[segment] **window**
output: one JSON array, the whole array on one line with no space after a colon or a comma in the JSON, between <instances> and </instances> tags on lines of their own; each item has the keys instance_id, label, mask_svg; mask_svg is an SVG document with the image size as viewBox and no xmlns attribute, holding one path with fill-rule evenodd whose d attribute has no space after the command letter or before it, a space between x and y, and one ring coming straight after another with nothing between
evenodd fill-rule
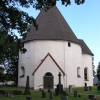
<instances>
[{"instance_id":1,"label":"window","mask_svg":"<svg viewBox=\"0 0 100 100\"><path fill-rule=\"evenodd\" d=\"M88 68L84 68L84 79L85 81L88 80Z\"/></svg>"},{"instance_id":2,"label":"window","mask_svg":"<svg viewBox=\"0 0 100 100\"><path fill-rule=\"evenodd\" d=\"M71 43L69 41L68 43L68 47L71 47Z\"/></svg>"},{"instance_id":3,"label":"window","mask_svg":"<svg viewBox=\"0 0 100 100\"><path fill-rule=\"evenodd\" d=\"M23 66L20 68L20 78L24 77L25 75L25 70Z\"/></svg>"},{"instance_id":4,"label":"window","mask_svg":"<svg viewBox=\"0 0 100 100\"><path fill-rule=\"evenodd\" d=\"M77 70L77 77L80 78L81 77L80 74L80 67L78 67Z\"/></svg>"},{"instance_id":5,"label":"window","mask_svg":"<svg viewBox=\"0 0 100 100\"><path fill-rule=\"evenodd\" d=\"M24 47L24 43L22 43L22 47Z\"/></svg>"},{"instance_id":6,"label":"window","mask_svg":"<svg viewBox=\"0 0 100 100\"><path fill-rule=\"evenodd\" d=\"M52 76L52 73L48 72L44 75L47 76Z\"/></svg>"}]
</instances>

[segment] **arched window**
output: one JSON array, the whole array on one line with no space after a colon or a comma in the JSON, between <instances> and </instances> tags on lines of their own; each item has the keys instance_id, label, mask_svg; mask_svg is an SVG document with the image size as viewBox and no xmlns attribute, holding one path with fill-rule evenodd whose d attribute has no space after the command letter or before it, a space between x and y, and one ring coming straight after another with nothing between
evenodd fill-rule
<instances>
[{"instance_id":1,"label":"arched window","mask_svg":"<svg viewBox=\"0 0 100 100\"><path fill-rule=\"evenodd\" d=\"M88 67L84 68L84 79L85 81L88 80L88 68L86 68Z\"/></svg>"},{"instance_id":2,"label":"arched window","mask_svg":"<svg viewBox=\"0 0 100 100\"><path fill-rule=\"evenodd\" d=\"M81 77L80 74L80 67L78 67L77 70L77 77L80 78Z\"/></svg>"},{"instance_id":3,"label":"arched window","mask_svg":"<svg viewBox=\"0 0 100 100\"><path fill-rule=\"evenodd\" d=\"M44 75L47 76L53 76L52 73L48 72Z\"/></svg>"},{"instance_id":4,"label":"arched window","mask_svg":"<svg viewBox=\"0 0 100 100\"><path fill-rule=\"evenodd\" d=\"M25 75L25 68L22 66L20 69L20 78L24 77Z\"/></svg>"}]
</instances>

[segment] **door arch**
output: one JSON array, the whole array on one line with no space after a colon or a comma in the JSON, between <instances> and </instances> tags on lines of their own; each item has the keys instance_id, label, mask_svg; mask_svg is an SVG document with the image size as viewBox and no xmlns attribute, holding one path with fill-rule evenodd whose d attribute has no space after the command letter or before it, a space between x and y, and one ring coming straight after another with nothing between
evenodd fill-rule
<instances>
[{"instance_id":1,"label":"door arch","mask_svg":"<svg viewBox=\"0 0 100 100\"><path fill-rule=\"evenodd\" d=\"M48 85L50 85L50 88L53 89L54 87L54 77L51 72L47 72L47 74L46 72L43 78L43 87L44 89L48 89Z\"/></svg>"}]
</instances>

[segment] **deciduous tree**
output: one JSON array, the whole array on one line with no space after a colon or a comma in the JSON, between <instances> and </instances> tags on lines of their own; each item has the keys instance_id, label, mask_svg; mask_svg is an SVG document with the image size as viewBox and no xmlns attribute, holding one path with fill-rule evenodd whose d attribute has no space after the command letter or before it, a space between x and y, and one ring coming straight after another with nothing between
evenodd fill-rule
<instances>
[{"instance_id":1,"label":"deciduous tree","mask_svg":"<svg viewBox=\"0 0 100 100\"><path fill-rule=\"evenodd\" d=\"M13 72L13 75L16 75L18 64L18 53L19 49L23 52L27 51L24 49L22 44L21 43L20 39L18 39L17 35L16 35L14 30L16 30L18 34L24 37L26 32L28 31L32 23L36 27L36 31L38 29L38 25L36 24L36 20L32 17L28 15L28 13L19 9L19 5L20 6L24 8L30 8L31 6L36 9L40 10L44 8L45 6L45 9L49 9L48 8L53 6L57 4L56 3L57 1L62 3L62 4L66 6L71 4L71 0L60 0L62 1L54 0L0 0L0 63L3 63L8 74L11 74L11 77ZM78 5L82 4L86 1L84 0L75 0L75 3Z\"/></svg>"},{"instance_id":2,"label":"deciduous tree","mask_svg":"<svg viewBox=\"0 0 100 100\"><path fill-rule=\"evenodd\" d=\"M100 82L100 61L98 64L97 73L97 77Z\"/></svg>"},{"instance_id":3,"label":"deciduous tree","mask_svg":"<svg viewBox=\"0 0 100 100\"><path fill-rule=\"evenodd\" d=\"M24 49L21 43L20 45L20 38L19 40L16 36L12 36L6 33L5 31L1 30L0 31L0 64L3 64L4 68L5 69L7 73L6 72L7 75L6 80L10 80L8 79L12 80L10 79L14 80L17 78L17 74L18 60L18 56L19 50L20 48L21 52L24 52L22 53L26 52L26 51L25 47Z\"/></svg>"},{"instance_id":4,"label":"deciduous tree","mask_svg":"<svg viewBox=\"0 0 100 100\"><path fill-rule=\"evenodd\" d=\"M59 0L0 0L0 28L5 31L9 34L13 35L14 37L15 33L14 34L13 30L16 29L18 33L22 35L27 32L27 31L29 28L31 24L35 24L34 25L36 28L37 30L38 26L34 18L28 15L29 14L25 12L20 10L19 7L20 6L25 8L29 8L31 6L36 9L41 10L43 7L48 8L48 6L53 6L57 4L55 3ZM62 0L58 2L62 2L62 4L66 6L71 4L71 0ZM75 3L78 5L82 4L86 1L84 0L75 0Z\"/></svg>"}]
</instances>

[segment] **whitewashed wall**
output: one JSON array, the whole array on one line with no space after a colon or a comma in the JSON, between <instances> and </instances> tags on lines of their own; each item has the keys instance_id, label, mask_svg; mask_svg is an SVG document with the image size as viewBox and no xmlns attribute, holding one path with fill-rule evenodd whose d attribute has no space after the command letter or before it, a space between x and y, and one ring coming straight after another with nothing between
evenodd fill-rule
<instances>
[{"instance_id":1,"label":"whitewashed wall","mask_svg":"<svg viewBox=\"0 0 100 100\"><path fill-rule=\"evenodd\" d=\"M67 87L70 85L78 86L82 86L82 79L83 81L82 72L82 50L80 45L73 43L71 43L71 47L69 47L67 46L67 42L65 42L65 66L66 78L64 79L66 79L65 83L67 84ZM82 77L78 78L77 75L77 68L80 67L80 76Z\"/></svg>"},{"instance_id":2,"label":"whitewashed wall","mask_svg":"<svg viewBox=\"0 0 100 100\"><path fill-rule=\"evenodd\" d=\"M87 67L88 69L88 77L89 81L84 81L84 84L86 82L88 86L93 86L93 75L92 62L92 56L87 54L83 54L83 68ZM84 69L83 72L84 74Z\"/></svg>"},{"instance_id":3,"label":"whitewashed wall","mask_svg":"<svg viewBox=\"0 0 100 100\"><path fill-rule=\"evenodd\" d=\"M66 75L64 76L66 77L62 77L62 83L64 87L68 87L69 85L82 86L84 85L84 75L83 71L85 64L83 67L83 63L85 59L90 63L86 63L90 70L90 75L89 77L91 78L91 67L90 61L91 63L91 57L90 55L82 56L82 51L81 46L75 43L71 43L71 47L68 47L68 42L66 41L51 41L47 40L39 41L41 40L38 40L34 41L28 42L24 45L27 50L28 51L24 54L19 53L19 63L18 78L20 75L20 71L19 71L21 66L24 66L25 68L25 77L23 78L19 78L18 81L18 85L21 86L25 86L26 84L26 78L28 74L30 77L30 87L38 88L38 85L42 84L43 80L43 77L46 72L51 71L55 78L54 84L57 84L58 82L58 73L59 71L55 64L48 58L44 63L36 72L34 76L32 74L35 69L39 65L41 61L47 54L49 52L58 64L60 67L61 65L62 71L63 69ZM77 78L77 67L80 67L81 78ZM46 67L45 68L45 70L42 69L42 66ZM91 81L87 83L91 85ZM52 69L49 68L52 66ZM38 80L41 80L41 82L40 81ZM35 82L34 80L35 78ZM40 76L41 75L43 76Z\"/></svg>"},{"instance_id":4,"label":"whitewashed wall","mask_svg":"<svg viewBox=\"0 0 100 100\"><path fill-rule=\"evenodd\" d=\"M22 87L26 86L26 81L28 75L29 77L30 83L30 87L33 87L34 85L34 76L32 74L35 68L34 65L34 58L35 60L34 55L34 44L31 42L27 42L24 46L27 50L28 51L24 54L21 54L19 51L19 61L18 74L18 86L22 86ZM25 69L25 77L21 78L20 77L20 69L22 65Z\"/></svg>"},{"instance_id":5,"label":"whitewashed wall","mask_svg":"<svg viewBox=\"0 0 100 100\"><path fill-rule=\"evenodd\" d=\"M43 88L43 79L44 75L48 72L52 73L52 74L54 77L54 85L57 85L58 83L58 79L59 81L58 77L58 73L61 72L62 76L61 77L61 81L63 85L63 74L53 61L50 57L49 55L42 64L34 75L35 77L34 85L35 89L38 89L41 84Z\"/></svg>"}]
</instances>

